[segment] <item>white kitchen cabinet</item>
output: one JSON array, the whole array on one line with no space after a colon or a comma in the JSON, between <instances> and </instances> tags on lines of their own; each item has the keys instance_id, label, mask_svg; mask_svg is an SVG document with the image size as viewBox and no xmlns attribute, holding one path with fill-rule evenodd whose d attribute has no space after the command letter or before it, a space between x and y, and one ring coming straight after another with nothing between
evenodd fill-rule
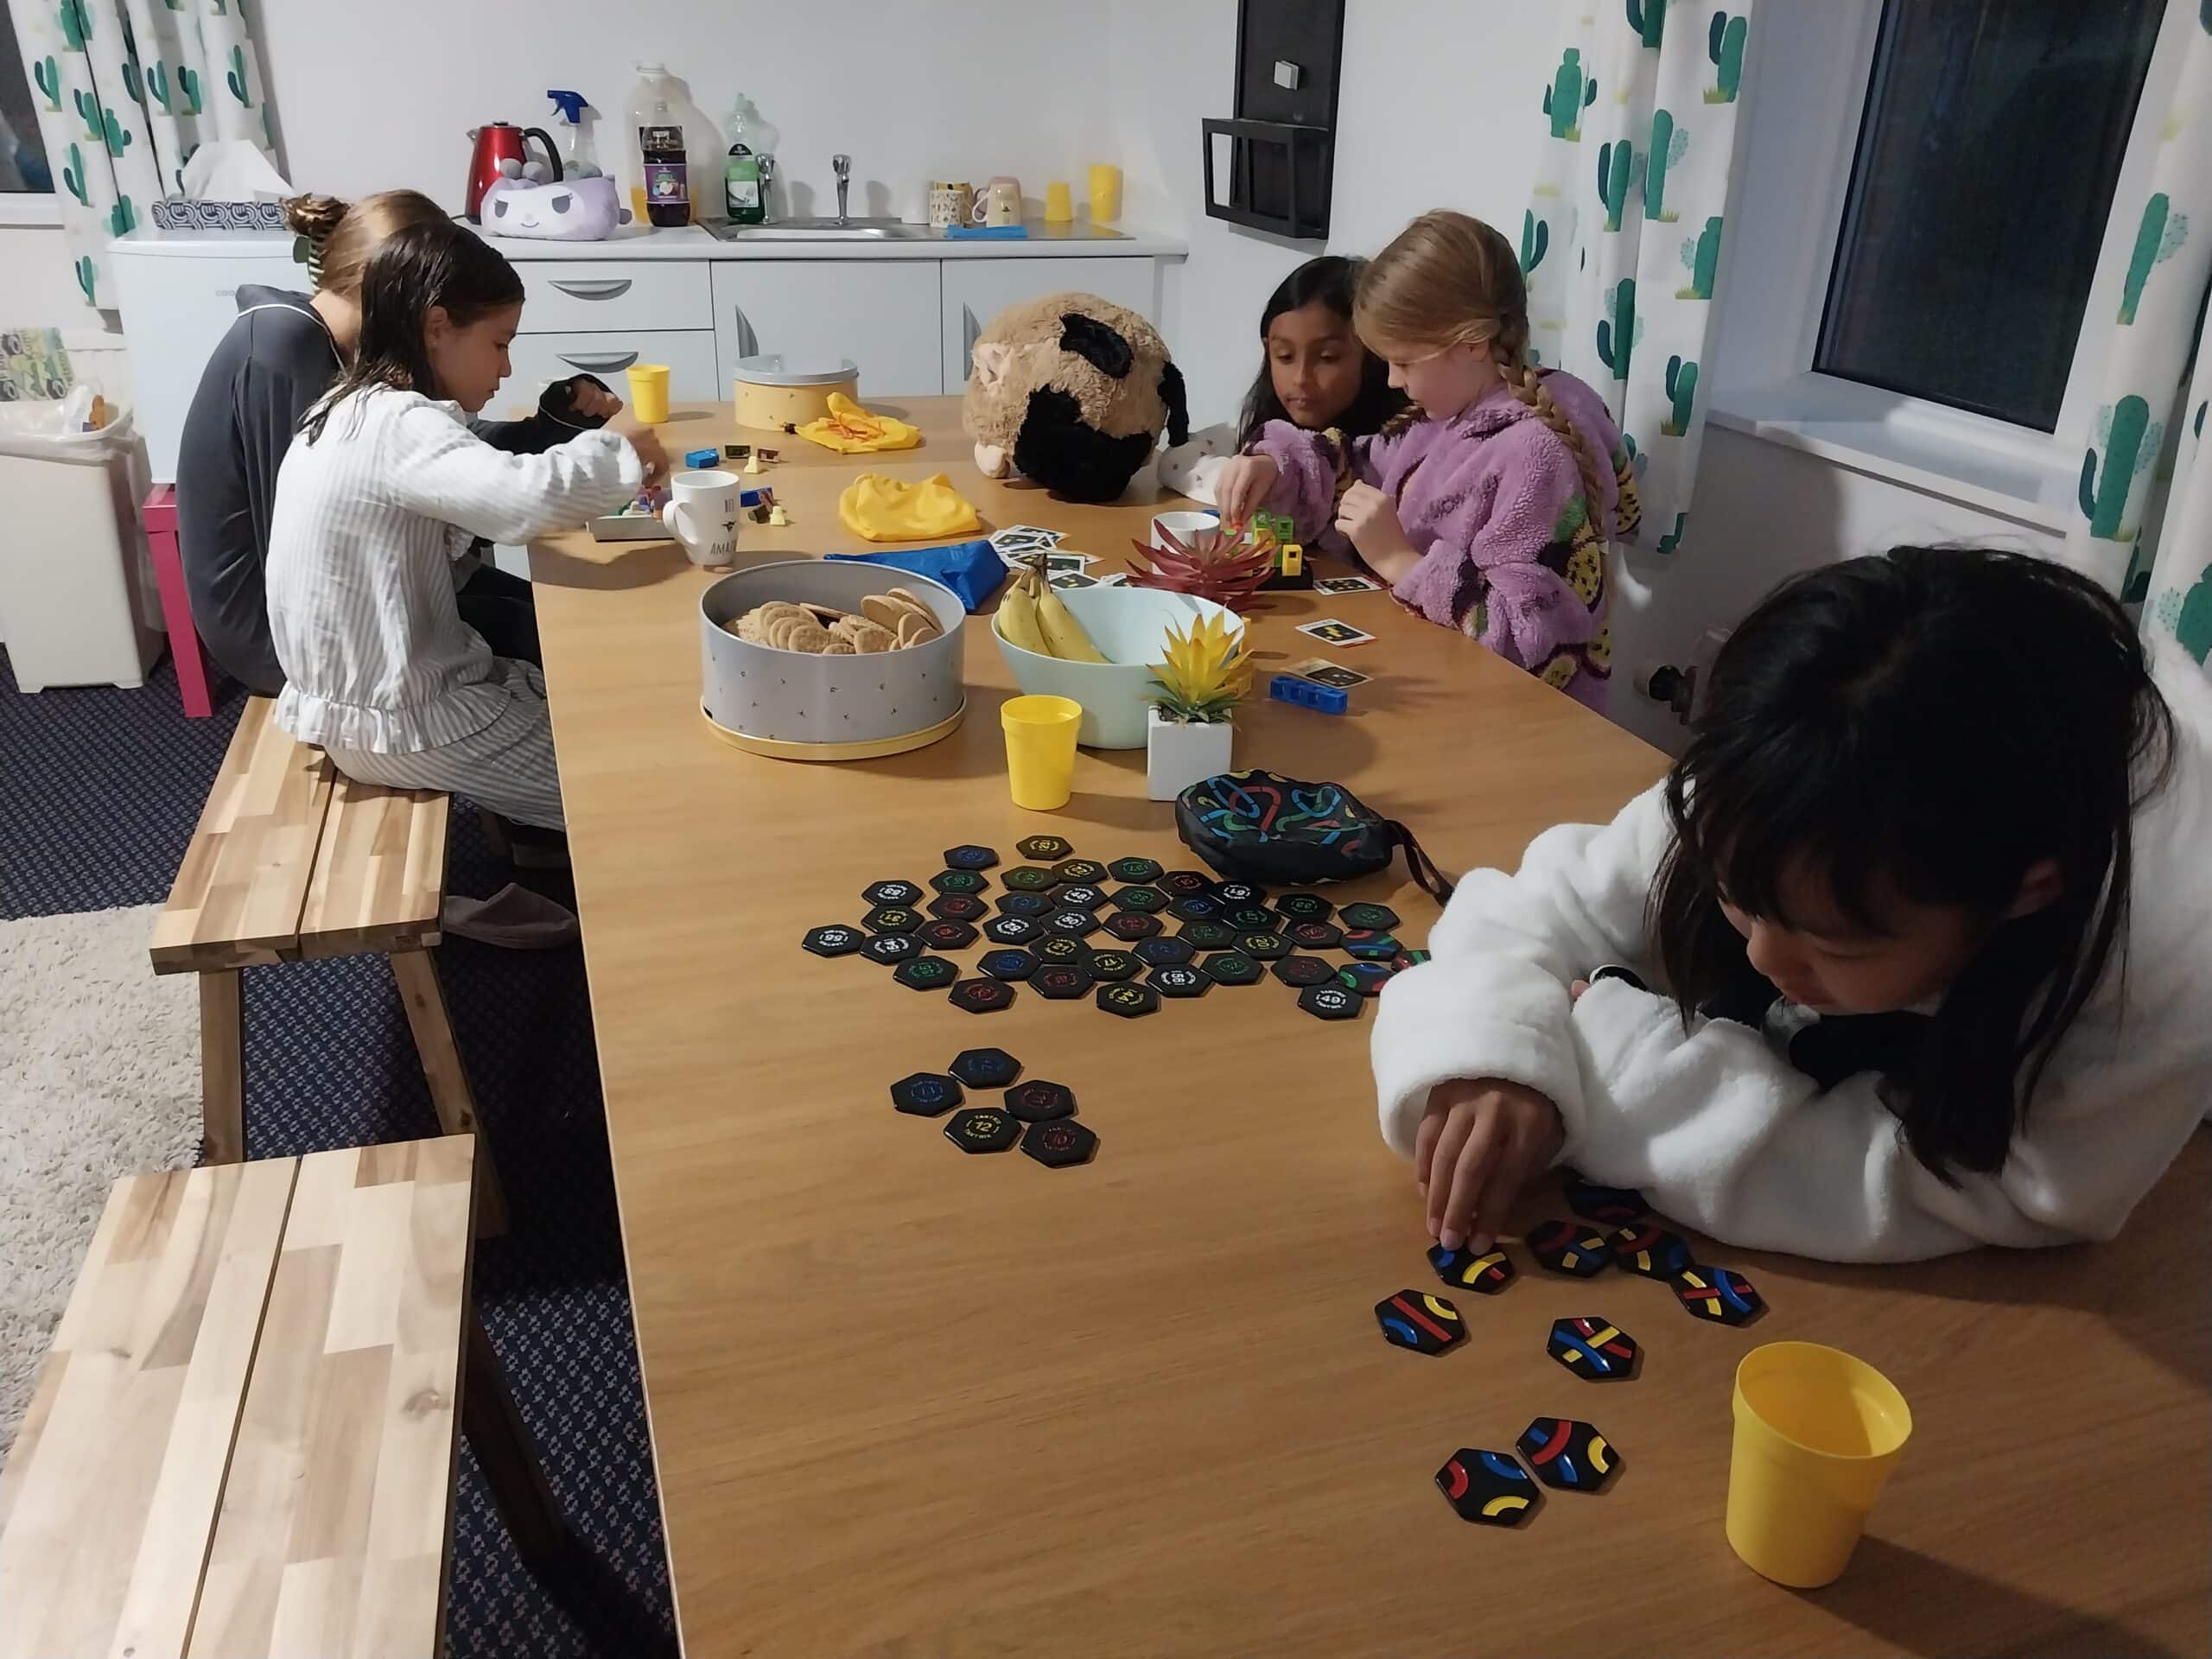
<instances>
[{"instance_id":1,"label":"white kitchen cabinet","mask_svg":"<svg viewBox=\"0 0 2212 1659\"><path fill-rule=\"evenodd\" d=\"M727 398L718 372L715 334L702 329L603 333L518 334L509 348L512 373L498 401L534 402L543 381L564 379L582 372L594 374L627 404L631 397L624 371L637 364L664 364L671 368L671 398L677 402L712 402Z\"/></svg>"},{"instance_id":2,"label":"white kitchen cabinet","mask_svg":"<svg viewBox=\"0 0 2212 1659\"><path fill-rule=\"evenodd\" d=\"M517 265L526 295L521 325L524 333L712 329L714 319L708 270L700 263L577 260L553 262L531 261Z\"/></svg>"},{"instance_id":3,"label":"white kitchen cabinet","mask_svg":"<svg viewBox=\"0 0 2212 1659\"><path fill-rule=\"evenodd\" d=\"M1063 290L1085 291L1158 321L1160 310L1156 261L1143 257L1082 257L1045 259L945 262L942 279L942 389L953 394L964 391L970 367L969 351L981 331L1004 307Z\"/></svg>"},{"instance_id":4,"label":"white kitchen cabinet","mask_svg":"<svg viewBox=\"0 0 2212 1659\"><path fill-rule=\"evenodd\" d=\"M849 359L858 365L861 399L934 395L943 391L939 261L932 259L717 261L712 268L715 336L720 372L718 397L727 400L736 361L742 357L772 352L813 360Z\"/></svg>"}]
</instances>

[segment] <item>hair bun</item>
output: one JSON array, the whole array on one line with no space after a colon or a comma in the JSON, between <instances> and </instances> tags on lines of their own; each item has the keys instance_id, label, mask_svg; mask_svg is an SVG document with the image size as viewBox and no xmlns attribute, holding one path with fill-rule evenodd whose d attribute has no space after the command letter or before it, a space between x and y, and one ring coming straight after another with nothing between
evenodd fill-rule
<instances>
[{"instance_id":1,"label":"hair bun","mask_svg":"<svg viewBox=\"0 0 2212 1659\"><path fill-rule=\"evenodd\" d=\"M294 233L318 242L327 239L349 213L351 203L330 196L302 195L288 200L282 204L286 225Z\"/></svg>"}]
</instances>

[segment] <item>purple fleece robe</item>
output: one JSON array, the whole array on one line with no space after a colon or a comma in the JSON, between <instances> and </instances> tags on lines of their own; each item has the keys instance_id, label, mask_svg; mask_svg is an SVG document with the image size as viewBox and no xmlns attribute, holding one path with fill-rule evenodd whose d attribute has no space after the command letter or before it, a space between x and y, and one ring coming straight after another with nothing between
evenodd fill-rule
<instances>
[{"instance_id":1,"label":"purple fleece robe","mask_svg":"<svg viewBox=\"0 0 2212 1659\"><path fill-rule=\"evenodd\" d=\"M1548 372L1543 385L1587 442L1595 461L1603 499L1589 504L1571 448L1501 384L1450 420L1425 419L1395 435L1352 440L1351 474L1391 496L1408 538L1422 560L1392 591L1402 603L1433 621L1468 632L1496 652L1601 711L1605 704L1610 640L1602 637L1611 593L1602 573L1604 540L1618 508L1613 470L1621 437L1598 392L1569 373ZM1265 510L1291 516L1302 541L1334 551L1351 551L1333 526L1338 474L1336 449L1325 435L1274 421L1249 448L1274 460L1282 473ZM1581 571L1582 592L1567 574L1578 539L1588 549L1592 533L1576 531L1594 517L1598 575Z\"/></svg>"}]
</instances>

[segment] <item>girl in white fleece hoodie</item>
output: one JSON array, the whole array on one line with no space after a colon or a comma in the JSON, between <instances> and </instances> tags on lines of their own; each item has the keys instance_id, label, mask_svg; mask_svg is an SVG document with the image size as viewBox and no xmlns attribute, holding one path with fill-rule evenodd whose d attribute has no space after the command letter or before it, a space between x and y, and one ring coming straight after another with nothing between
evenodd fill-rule
<instances>
[{"instance_id":1,"label":"girl in white fleece hoodie","mask_svg":"<svg viewBox=\"0 0 2212 1659\"><path fill-rule=\"evenodd\" d=\"M1904 547L1795 577L1764 602L1723 647L1681 760L1607 826L1562 825L1535 838L1516 874L1480 869L1464 880L1431 938L1433 960L1400 975L1381 1000L1372 1044L1384 1138L1413 1159L1433 1236L1487 1249L1529 1177L1556 1160L1597 1181L1642 1188L1656 1210L1731 1243L1841 1260L1910 1260L1990 1243L2024 1247L2113 1236L2212 1103L2212 679L2177 652L2151 662L2126 616L2100 588L2057 565L2002 551Z\"/></svg>"}]
</instances>

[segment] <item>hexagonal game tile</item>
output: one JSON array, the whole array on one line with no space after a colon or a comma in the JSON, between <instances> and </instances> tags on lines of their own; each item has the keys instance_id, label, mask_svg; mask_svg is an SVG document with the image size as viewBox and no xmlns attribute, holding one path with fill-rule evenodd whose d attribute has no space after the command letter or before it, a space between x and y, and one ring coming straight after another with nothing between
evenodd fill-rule
<instances>
[{"instance_id":1,"label":"hexagonal game tile","mask_svg":"<svg viewBox=\"0 0 2212 1659\"><path fill-rule=\"evenodd\" d=\"M1526 1235L1525 1243L1538 1263L1554 1272L1578 1277L1592 1277L1603 1270L1614 1259L1602 1231L1585 1223L1554 1219L1541 1223Z\"/></svg>"},{"instance_id":2,"label":"hexagonal game tile","mask_svg":"<svg viewBox=\"0 0 2212 1659\"><path fill-rule=\"evenodd\" d=\"M1023 1135L1020 1143L1022 1152L1048 1167L1065 1167L1088 1162L1096 1149L1099 1137L1085 1125L1072 1121L1059 1120L1033 1124Z\"/></svg>"},{"instance_id":3,"label":"hexagonal game tile","mask_svg":"<svg viewBox=\"0 0 2212 1659\"><path fill-rule=\"evenodd\" d=\"M1472 1290L1483 1295L1497 1294L1517 1278L1516 1271L1503 1249L1495 1248L1478 1255L1467 1248L1448 1249L1440 1244L1430 1247L1427 1257L1447 1287Z\"/></svg>"},{"instance_id":4,"label":"hexagonal game tile","mask_svg":"<svg viewBox=\"0 0 2212 1659\"><path fill-rule=\"evenodd\" d=\"M1621 1465L1622 1459L1592 1423L1574 1420L1538 1416L1519 1437L1518 1448L1537 1476L1547 1484L1564 1491L1594 1492L1600 1490Z\"/></svg>"},{"instance_id":5,"label":"hexagonal game tile","mask_svg":"<svg viewBox=\"0 0 2212 1659\"><path fill-rule=\"evenodd\" d=\"M1401 920L1399 914L1388 906L1371 902L1357 902L1341 907L1337 918L1340 925L1349 930L1366 930L1386 931L1396 927Z\"/></svg>"},{"instance_id":6,"label":"hexagonal game tile","mask_svg":"<svg viewBox=\"0 0 2212 1659\"><path fill-rule=\"evenodd\" d=\"M1103 925L1099 918L1090 911L1079 909L1062 909L1055 912L1046 918L1045 926L1048 933L1078 939L1083 938L1097 931Z\"/></svg>"},{"instance_id":7,"label":"hexagonal game tile","mask_svg":"<svg viewBox=\"0 0 2212 1659\"><path fill-rule=\"evenodd\" d=\"M1307 987L1300 993L1297 1003L1300 1009L1318 1018L1331 1020L1355 1020L1359 1019L1364 1001L1340 984L1323 983Z\"/></svg>"},{"instance_id":8,"label":"hexagonal game tile","mask_svg":"<svg viewBox=\"0 0 2212 1659\"><path fill-rule=\"evenodd\" d=\"M1073 1000L1088 994L1093 983L1087 968L1080 963L1058 963L1039 966L1028 982L1031 989L1037 995L1048 1000Z\"/></svg>"},{"instance_id":9,"label":"hexagonal game tile","mask_svg":"<svg viewBox=\"0 0 2212 1659\"><path fill-rule=\"evenodd\" d=\"M1117 950L1092 949L1086 965L1094 980L1103 982L1118 982L1135 978L1143 964L1133 953Z\"/></svg>"},{"instance_id":10,"label":"hexagonal game tile","mask_svg":"<svg viewBox=\"0 0 2212 1659\"><path fill-rule=\"evenodd\" d=\"M1049 913L1056 907L1046 893L1016 891L1001 894L994 902L995 908L1001 914L1039 918Z\"/></svg>"},{"instance_id":11,"label":"hexagonal game tile","mask_svg":"<svg viewBox=\"0 0 2212 1659\"><path fill-rule=\"evenodd\" d=\"M1116 859L1109 867L1109 874L1115 880L1126 883L1146 884L1155 882L1162 874L1162 868L1157 861L1148 858L1131 855Z\"/></svg>"},{"instance_id":12,"label":"hexagonal game tile","mask_svg":"<svg viewBox=\"0 0 2212 1659\"><path fill-rule=\"evenodd\" d=\"M1168 895L1158 887L1144 885L1135 885L1120 887L1112 894L1112 902L1122 910L1150 913L1166 909L1171 902Z\"/></svg>"},{"instance_id":13,"label":"hexagonal game tile","mask_svg":"<svg viewBox=\"0 0 2212 1659\"><path fill-rule=\"evenodd\" d=\"M1644 1276L1670 1280L1694 1264L1688 1243L1678 1235L1647 1222L1621 1227L1608 1236L1607 1242L1617 1264L1625 1271Z\"/></svg>"},{"instance_id":14,"label":"hexagonal game tile","mask_svg":"<svg viewBox=\"0 0 2212 1659\"><path fill-rule=\"evenodd\" d=\"M861 949L867 936L859 928L844 925L826 925L810 930L802 939L803 948L811 953L828 959L851 954Z\"/></svg>"},{"instance_id":15,"label":"hexagonal game tile","mask_svg":"<svg viewBox=\"0 0 2212 1659\"><path fill-rule=\"evenodd\" d=\"M942 918L927 923L916 935L927 947L942 950L962 950L974 944L977 938L977 929L968 921L949 918Z\"/></svg>"},{"instance_id":16,"label":"hexagonal game tile","mask_svg":"<svg viewBox=\"0 0 2212 1659\"><path fill-rule=\"evenodd\" d=\"M1548 1354L1568 1370L1592 1382L1629 1381L1636 1372L1640 1350L1634 1339L1602 1316L1583 1316L1555 1319L1551 1328L1547 1346Z\"/></svg>"},{"instance_id":17,"label":"hexagonal game tile","mask_svg":"<svg viewBox=\"0 0 2212 1659\"><path fill-rule=\"evenodd\" d=\"M1075 1096L1065 1084L1044 1080L1028 1080L1005 1090L1004 1102L1007 1111L1024 1122L1036 1122L1072 1116L1077 1108Z\"/></svg>"},{"instance_id":18,"label":"hexagonal game tile","mask_svg":"<svg viewBox=\"0 0 2212 1659\"><path fill-rule=\"evenodd\" d=\"M1313 950L1335 949L1342 943L1343 931L1328 921L1300 921L1291 923L1284 931L1293 944L1301 949Z\"/></svg>"},{"instance_id":19,"label":"hexagonal game tile","mask_svg":"<svg viewBox=\"0 0 2212 1659\"><path fill-rule=\"evenodd\" d=\"M1342 949L1357 960L1386 963L1392 961L1404 947L1393 934L1372 930L1352 930L1345 932L1341 941Z\"/></svg>"},{"instance_id":20,"label":"hexagonal game tile","mask_svg":"<svg viewBox=\"0 0 2212 1659\"><path fill-rule=\"evenodd\" d=\"M1190 923L1214 921L1219 918L1224 907L1216 897L1207 893L1197 893L1173 899L1169 906L1169 913L1180 921Z\"/></svg>"},{"instance_id":21,"label":"hexagonal game tile","mask_svg":"<svg viewBox=\"0 0 2212 1659\"><path fill-rule=\"evenodd\" d=\"M977 844L964 844L945 850L942 860L948 868L972 871L983 871L993 868L1000 861L995 849Z\"/></svg>"},{"instance_id":22,"label":"hexagonal game tile","mask_svg":"<svg viewBox=\"0 0 2212 1659\"><path fill-rule=\"evenodd\" d=\"M1016 1000L1015 988L1011 984L999 980L981 978L961 981L952 988L948 999L956 1007L972 1014L1002 1011L1011 1007Z\"/></svg>"},{"instance_id":23,"label":"hexagonal game tile","mask_svg":"<svg viewBox=\"0 0 2212 1659\"><path fill-rule=\"evenodd\" d=\"M1096 989L1095 1001L1101 1009L1127 1018L1135 1018L1156 1013L1161 1004L1159 994L1147 985L1127 982L1102 984Z\"/></svg>"},{"instance_id":24,"label":"hexagonal game tile","mask_svg":"<svg viewBox=\"0 0 2212 1659\"><path fill-rule=\"evenodd\" d=\"M976 1108L957 1111L947 1122L944 1132L948 1139L966 1153L1001 1153L1014 1146L1020 1133L1020 1124L1004 1111L992 1108Z\"/></svg>"},{"instance_id":25,"label":"hexagonal game tile","mask_svg":"<svg viewBox=\"0 0 2212 1659\"><path fill-rule=\"evenodd\" d=\"M1395 971L1402 972L1409 968L1432 960L1432 952L1423 949L1402 949L1398 954L1390 959L1390 965Z\"/></svg>"},{"instance_id":26,"label":"hexagonal game tile","mask_svg":"<svg viewBox=\"0 0 2212 1659\"><path fill-rule=\"evenodd\" d=\"M862 946L860 953L867 959L882 965L895 965L922 954L924 946L909 933L884 933L870 938Z\"/></svg>"},{"instance_id":27,"label":"hexagonal game tile","mask_svg":"<svg viewBox=\"0 0 2212 1659\"><path fill-rule=\"evenodd\" d=\"M1234 951L1224 951L1205 957L1199 965L1217 983L1238 986L1251 985L1261 978L1264 970L1258 962L1250 957Z\"/></svg>"},{"instance_id":28,"label":"hexagonal game tile","mask_svg":"<svg viewBox=\"0 0 2212 1659\"><path fill-rule=\"evenodd\" d=\"M980 1047L961 1051L947 1068L950 1074L969 1087L978 1089L1004 1088L1012 1084L1020 1075L1021 1063L1004 1049L997 1047Z\"/></svg>"},{"instance_id":29,"label":"hexagonal game tile","mask_svg":"<svg viewBox=\"0 0 2212 1659\"><path fill-rule=\"evenodd\" d=\"M1280 915L1293 922L1306 921L1319 922L1326 921L1335 908L1331 901L1319 894L1306 892L1294 892L1281 895L1274 901L1274 907Z\"/></svg>"},{"instance_id":30,"label":"hexagonal game tile","mask_svg":"<svg viewBox=\"0 0 2212 1659\"><path fill-rule=\"evenodd\" d=\"M1107 902L1108 894L1105 889L1096 885L1078 883L1061 887L1053 897L1054 906L1058 909L1079 909L1095 912Z\"/></svg>"},{"instance_id":31,"label":"hexagonal game tile","mask_svg":"<svg viewBox=\"0 0 2212 1659\"><path fill-rule=\"evenodd\" d=\"M1125 943L1132 943L1155 936L1161 932L1162 926L1156 916L1136 911L1116 911L1105 920L1105 931L1114 938Z\"/></svg>"},{"instance_id":32,"label":"hexagonal game tile","mask_svg":"<svg viewBox=\"0 0 2212 1659\"><path fill-rule=\"evenodd\" d=\"M874 882L862 890L861 896L865 902L873 906L911 906L919 904L926 895L922 888L909 881L899 880L887 880Z\"/></svg>"},{"instance_id":33,"label":"hexagonal game tile","mask_svg":"<svg viewBox=\"0 0 2212 1659\"><path fill-rule=\"evenodd\" d=\"M1732 1270L1694 1265L1677 1274L1672 1282L1685 1307L1696 1317L1732 1326L1751 1323L1765 1311L1765 1303L1748 1280Z\"/></svg>"},{"instance_id":34,"label":"hexagonal game tile","mask_svg":"<svg viewBox=\"0 0 2212 1659\"><path fill-rule=\"evenodd\" d=\"M1576 1216L1618 1227L1637 1221L1648 1212L1648 1205L1640 1191L1596 1185L1570 1172L1563 1184L1563 1194L1567 1205Z\"/></svg>"},{"instance_id":35,"label":"hexagonal game tile","mask_svg":"<svg viewBox=\"0 0 2212 1659\"><path fill-rule=\"evenodd\" d=\"M1041 923L1027 916L1003 915L994 918L982 928L982 936L995 944L1012 946L1027 945L1038 938L1044 932Z\"/></svg>"},{"instance_id":36,"label":"hexagonal game tile","mask_svg":"<svg viewBox=\"0 0 2212 1659\"><path fill-rule=\"evenodd\" d=\"M1200 871L1184 869L1167 872L1157 879L1156 884L1178 899L1200 894L1211 894L1213 886L1212 879Z\"/></svg>"},{"instance_id":37,"label":"hexagonal game tile","mask_svg":"<svg viewBox=\"0 0 2212 1659\"><path fill-rule=\"evenodd\" d=\"M978 922L989 913L988 908L978 896L963 893L946 893L933 899L926 906L929 914L935 918L972 923Z\"/></svg>"},{"instance_id":38,"label":"hexagonal game tile","mask_svg":"<svg viewBox=\"0 0 2212 1659\"><path fill-rule=\"evenodd\" d=\"M986 890L989 884L987 878L972 870L945 869L931 878L931 886L939 893L977 894Z\"/></svg>"},{"instance_id":39,"label":"hexagonal game tile","mask_svg":"<svg viewBox=\"0 0 2212 1659\"><path fill-rule=\"evenodd\" d=\"M1057 879L1050 869L1031 865L1024 865L1007 869L1001 878L1001 885L1012 891L1045 893L1058 886Z\"/></svg>"},{"instance_id":40,"label":"hexagonal game tile","mask_svg":"<svg viewBox=\"0 0 2212 1659\"><path fill-rule=\"evenodd\" d=\"M903 905L885 905L871 909L863 918L863 925L874 933L912 933L921 926L925 918L919 910Z\"/></svg>"},{"instance_id":41,"label":"hexagonal game tile","mask_svg":"<svg viewBox=\"0 0 2212 1659\"><path fill-rule=\"evenodd\" d=\"M1179 938L1148 937L1137 941L1131 952L1148 965L1155 967L1180 966L1189 963L1197 953L1189 941ZM1152 919L1147 918L1135 918L1138 919Z\"/></svg>"},{"instance_id":42,"label":"hexagonal game tile","mask_svg":"<svg viewBox=\"0 0 2212 1659\"><path fill-rule=\"evenodd\" d=\"M1254 884L1237 880L1226 880L1216 884L1216 893L1224 904L1232 906L1249 905L1263 905L1268 898L1267 889Z\"/></svg>"},{"instance_id":43,"label":"hexagonal game tile","mask_svg":"<svg viewBox=\"0 0 2212 1659\"><path fill-rule=\"evenodd\" d=\"M1264 906L1256 904L1228 907L1219 918L1227 925L1240 931L1272 932L1280 920L1276 914Z\"/></svg>"},{"instance_id":44,"label":"hexagonal game tile","mask_svg":"<svg viewBox=\"0 0 2212 1659\"><path fill-rule=\"evenodd\" d=\"M991 978L1012 982L1025 982L1033 974L1038 965L1035 959L1028 951L1014 948L1003 948L986 951L976 963L979 971Z\"/></svg>"},{"instance_id":45,"label":"hexagonal game tile","mask_svg":"<svg viewBox=\"0 0 2212 1659\"><path fill-rule=\"evenodd\" d=\"M1494 1451L1465 1447L1456 1450L1434 1476L1436 1484L1461 1519L1481 1525L1517 1527L1533 1513L1539 1495L1533 1479L1514 1458Z\"/></svg>"},{"instance_id":46,"label":"hexagonal game tile","mask_svg":"<svg viewBox=\"0 0 2212 1659\"><path fill-rule=\"evenodd\" d=\"M1281 959L1291 953L1290 943L1280 934L1262 931L1241 933L1236 940L1234 948L1243 954L1262 962L1271 962Z\"/></svg>"},{"instance_id":47,"label":"hexagonal game tile","mask_svg":"<svg viewBox=\"0 0 2212 1659\"><path fill-rule=\"evenodd\" d=\"M958 980L960 970L957 963L940 957L920 955L902 963L894 970L893 977L899 984L916 990L925 991L943 990Z\"/></svg>"},{"instance_id":48,"label":"hexagonal game tile","mask_svg":"<svg viewBox=\"0 0 2212 1659\"><path fill-rule=\"evenodd\" d=\"M1336 981L1337 969L1334 965L1319 957L1292 954L1273 963L1269 970L1281 982L1300 989Z\"/></svg>"},{"instance_id":49,"label":"hexagonal game tile","mask_svg":"<svg viewBox=\"0 0 2212 1659\"><path fill-rule=\"evenodd\" d=\"M1461 1315L1450 1300L1408 1287L1375 1304L1375 1313L1382 1333L1391 1344L1428 1355L1438 1355L1463 1340L1467 1333Z\"/></svg>"},{"instance_id":50,"label":"hexagonal game tile","mask_svg":"<svg viewBox=\"0 0 2212 1659\"><path fill-rule=\"evenodd\" d=\"M1195 950L1205 951L1222 949L1232 943L1236 936L1233 930L1219 921L1200 919L1188 922L1181 929L1179 937L1192 944Z\"/></svg>"},{"instance_id":51,"label":"hexagonal game tile","mask_svg":"<svg viewBox=\"0 0 2212 1659\"><path fill-rule=\"evenodd\" d=\"M1104 866L1093 859L1067 858L1052 866L1052 873L1057 882L1062 885L1090 885L1103 881L1106 874Z\"/></svg>"},{"instance_id":52,"label":"hexagonal game tile","mask_svg":"<svg viewBox=\"0 0 2212 1659\"><path fill-rule=\"evenodd\" d=\"M960 1084L950 1076L919 1071L891 1085L890 1094L897 1111L910 1115L935 1116L962 1103L964 1096Z\"/></svg>"},{"instance_id":53,"label":"hexagonal game tile","mask_svg":"<svg viewBox=\"0 0 2212 1659\"><path fill-rule=\"evenodd\" d=\"M1025 858L1047 861L1065 858L1072 853L1071 844L1062 837L1048 835L1040 835L1026 838L1017 843L1017 851Z\"/></svg>"},{"instance_id":54,"label":"hexagonal game tile","mask_svg":"<svg viewBox=\"0 0 2212 1659\"><path fill-rule=\"evenodd\" d=\"M1376 995L1394 976L1394 970L1385 963L1353 962L1338 969L1338 977L1345 986L1363 996Z\"/></svg>"},{"instance_id":55,"label":"hexagonal game tile","mask_svg":"<svg viewBox=\"0 0 2212 1659\"><path fill-rule=\"evenodd\" d=\"M1198 969L1185 965L1169 964L1154 968L1145 982L1163 997L1181 999L1202 996L1211 988L1215 982Z\"/></svg>"},{"instance_id":56,"label":"hexagonal game tile","mask_svg":"<svg viewBox=\"0 0 2212 1659\"><path fill-rule=\"evenodd\" d=\"M1042 964L1083 966L1088 962L1089 950L1079 938L1063 933L1054 933L1040 936L1032 950Z\"/></svg>"}]
</instances>

